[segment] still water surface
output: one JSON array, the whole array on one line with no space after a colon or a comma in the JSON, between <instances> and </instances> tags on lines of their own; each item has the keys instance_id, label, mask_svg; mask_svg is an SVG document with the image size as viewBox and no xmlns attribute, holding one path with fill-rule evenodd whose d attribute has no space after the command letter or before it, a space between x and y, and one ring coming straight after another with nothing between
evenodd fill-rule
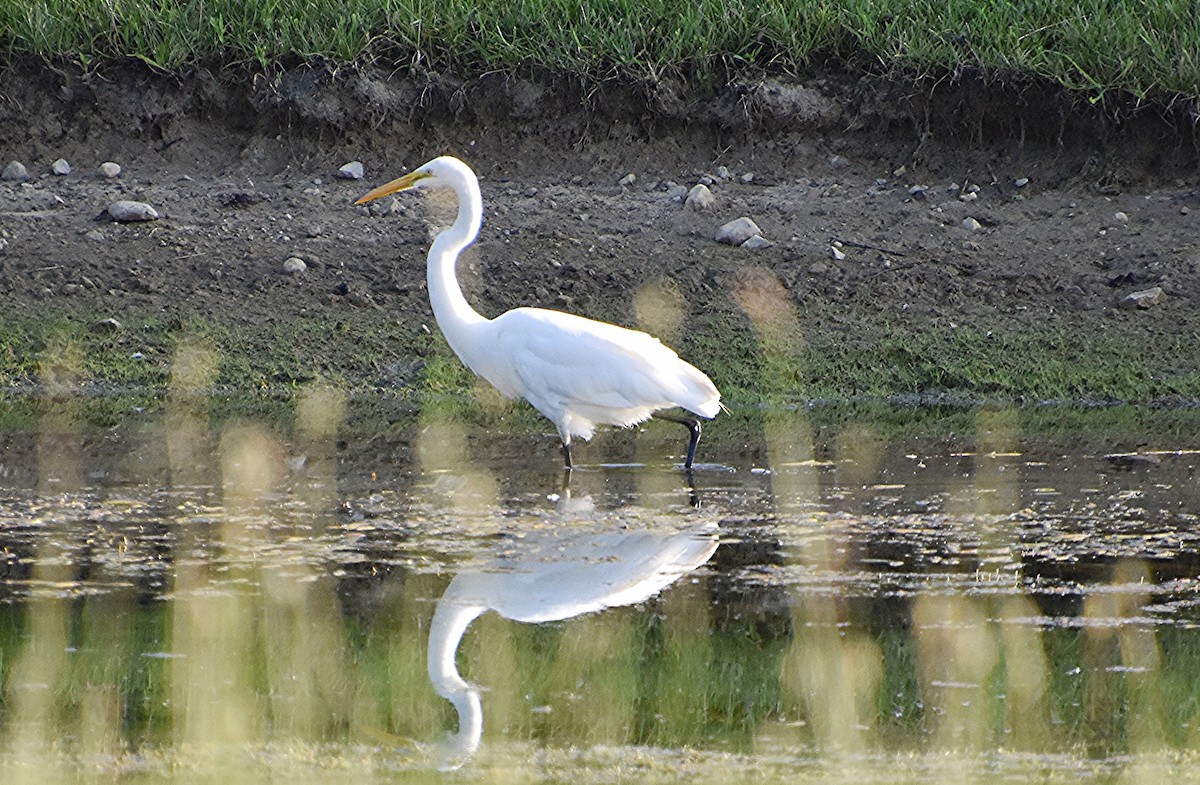
<instances>
[{"instance_id":1,"label":"still water surface","mask_svg":"<svg viewBox=\"0 0 1200 785\"><path fill-rule=\"evenodd\" d=\"M358 431L337 394L316 393L283 425L236 416L210 420L205 405L177 401L160 414L136 413L101 428L81 424L77 403L48 402L28 430L5 434L0 459L0 771L1 782L368 782L465 780L491 782L806 782L1161 782L1200 779L1200 584L1198 440L1174 435L1128 456L1067 439L1048 444L1022 432L1019 412L980 412L971 432L948 438L890 437L872 423L843 424L815 435L806 411L768 412L709 429L698 470L689 476L675 465L683 441L672 425L652 423L643 433L610 432L580 451L581 468L564 484L553 439L524 427L484 431L430 411Z\"/></svg>"}]
</instances>

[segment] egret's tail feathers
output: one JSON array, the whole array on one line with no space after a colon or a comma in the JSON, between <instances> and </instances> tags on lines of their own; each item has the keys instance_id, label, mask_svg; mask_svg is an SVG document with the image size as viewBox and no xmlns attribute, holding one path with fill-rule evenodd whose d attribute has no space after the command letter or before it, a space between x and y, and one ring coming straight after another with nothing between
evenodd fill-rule
<instances>
[{"instance_id":1,"label":"egret's tail feathers","mask_svg":"<svg viewBox=\"0 0 1200 785\"><path fill-rule=\"evenodd\" d=\"M681 378L684 385L685 391L677 403L682 407L702 417L710 419L716 416L721 410L720 393L710 379L702 372L692 366L688 365L689 373Z\"/></svg>"}]
</instances>

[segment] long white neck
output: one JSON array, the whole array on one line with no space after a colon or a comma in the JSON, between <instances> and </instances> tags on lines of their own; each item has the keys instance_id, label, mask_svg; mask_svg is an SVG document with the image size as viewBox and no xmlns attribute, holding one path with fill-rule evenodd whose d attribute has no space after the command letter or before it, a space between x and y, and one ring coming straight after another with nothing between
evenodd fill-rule
<instances>
[{"instance_id":1,"label":"long white neck","mask_svg":"<svg viewBox=\"0 0 1200 785\"><path fill-rule=\"evenodd\" d=\"M433 687L439 695L451 701L457 710L459 723L458 732L449 736L450 746L456 753L470 754L478 747L482 734L483 713L478 689L467 682L460 676L455 662L457 649L463 635L473 620L487 610L486 606L464 604L453 601L453 585L437 606L431 626L427 654L427 669Z\"/></svg>"},{"instance_id":2,"label":"long white neck","mask_svg":"<svg viewBox=\"0 0 1200 785\"><path fill-rule=\"evenodd\" d=\"M428 252L427 279L430 300L437 324L456 353L465 360L473 344L468 338L471 328L488 321L470 306L463 294L456 276L456 266L461 252L475 240L481 227L483 210L482 199L478 185L473 176L461 179L453 184L459 202L456 222L436 236Z\"/></svg>"}]
</instances>

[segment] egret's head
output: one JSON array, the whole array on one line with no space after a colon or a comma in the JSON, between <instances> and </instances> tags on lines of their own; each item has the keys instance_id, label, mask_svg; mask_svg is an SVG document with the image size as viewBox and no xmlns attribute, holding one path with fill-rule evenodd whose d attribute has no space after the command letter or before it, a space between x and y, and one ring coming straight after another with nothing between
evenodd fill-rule
<instances>
[{"instance_id":1,"label":"egret's head","mask_svg":"<svg viewBox=\"0 0 1200 785\"><path fill-rule=\"evenodd\" d=\"M372 190L358 199L354 204L360 204L396 193L416 188L449 187L458 190L463 182L475 180L474 174L466 164L455 158L448 156L441 156L394 180Z\"/></svg>"}]
</instances>

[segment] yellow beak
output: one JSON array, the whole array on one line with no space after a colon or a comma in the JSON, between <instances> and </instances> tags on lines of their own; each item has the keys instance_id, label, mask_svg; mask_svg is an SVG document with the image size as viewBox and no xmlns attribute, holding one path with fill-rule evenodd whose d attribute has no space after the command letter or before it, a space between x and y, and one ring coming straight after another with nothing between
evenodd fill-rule
<instances>
[{"instance_id":1,"label":"yellow beak","mask_svg":"<svg viewBox=\"0 0 1200 785\"><path fill-rule=\"evenodd\" d=\"M358 199L355 203L357 205L395 193L411 189L417 182L432 176L424 171L416 170L372 190Z\"/></svg>"}]
</instances>

